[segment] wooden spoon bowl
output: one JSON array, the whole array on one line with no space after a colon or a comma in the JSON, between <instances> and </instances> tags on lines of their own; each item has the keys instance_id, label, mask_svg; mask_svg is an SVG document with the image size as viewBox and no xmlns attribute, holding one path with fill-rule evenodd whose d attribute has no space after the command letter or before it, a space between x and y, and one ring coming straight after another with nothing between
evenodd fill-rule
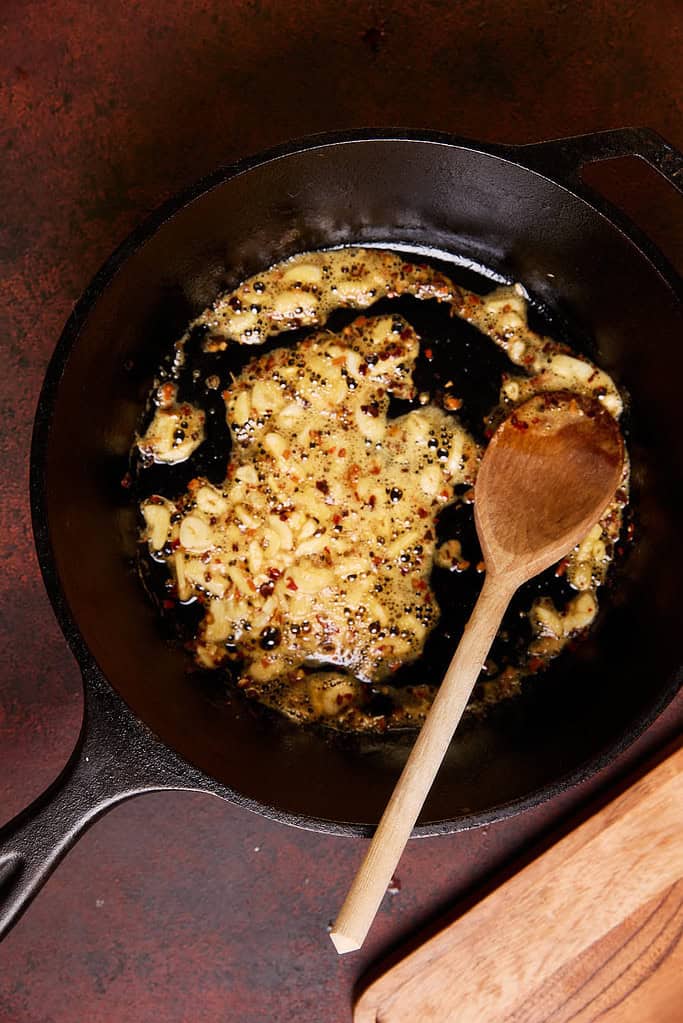
<instances>
[{"instance_id":1,"label":"wooden spoon bowl","mask_svg":"<svg viewBox=\"0 0 683 1023\"><path fill-rule=\"evenodd\" d=\"M550 392L535 396L516 409L495 432L486 451L475 486L475 521L488 575L507 573L510 579L520 576L517 586L551 566L576 545L600 517L612 498L621 478L624 456L623 440L616 421L597 401L565 392Z\"/></svg>"}]
</instances>

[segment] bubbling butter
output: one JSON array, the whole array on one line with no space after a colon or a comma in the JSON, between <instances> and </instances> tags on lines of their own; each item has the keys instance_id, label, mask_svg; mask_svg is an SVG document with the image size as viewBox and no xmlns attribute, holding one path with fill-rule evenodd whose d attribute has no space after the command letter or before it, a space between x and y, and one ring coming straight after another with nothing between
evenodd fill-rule
<instances>
[{"instance_id":1,"label":"bubbling butter","mask_svg":"<svg viewBox=\"0 0 683 1023\"><path fill-rule=\"evenodd\" d=\"M205 439L205 413L188 402L177 403L177 388L171 381L158 386L154 400L155 410L152 418L143 435L138 437L137 446L144 461L171 464L179 463L187 460Z\"/></svg>"},{"instance_id":2,"label":"bubbling butter","mask_svg":"<svg viewBox=\"0 0 683 1023\"><path fill-rule=\"evenodd\" d=\"M234 445L225 485L218 489L204 479L195 480L173 514L167 503L155 497L143 503L146 539L155 557L165 559L175 578L179 600L202 599L206 610L194 651L201 665L217 668L238 650L242 661L240 684L251 695L301 720L323 717L358 727L366 724L359 702L363 683L381 682L407 660L418 658L439 611L429 583L436 540L435 516L453 497L456 484L474 482L480 449L456 418L431 405L388 421L389 396L414 397L413 370L419 338L401 317L359 318L339 335L321 332L291 348L282 348L251 362L224 395ZM314 670L327 663L347 673Z\"/></svg>"},{"instance_id":3,"label":"bubbling butter","mask_svg":"<svg viewBox=\"0 0 683 1023\"><path fill-rule=\"evenodd\" d=\"M377 715L366 709L369 688L392 699L389 727L413 725L422 721L437 689L434 685L392 687L391 675L399 666L419 657L440 612L429 582L433 565L459 572L485 569L464 559L458 540L451 539L436 550L436 515L454 499L454 486L474 483L482 451L453 413L460 402L446 398L445 411L420 394L420 407L396 419L387 419L389 397L415 398L413 371L420 341L411 326L399 316L359 317L338 335L322 330L299 343L253 359L223 394L233 445L226 480L220 488L198 477L176 503L154 495L142 503L143 537L153 558L166 563L180 601L200 601L205 610L195 643L195 657L207 668L233 661L239 665L239 685L250 695L300 721L322 720L337 727L359 730L378 727ZM490 430L517 405L543 390L566 390L595 398L618 420L624 407L614 380L585 357L528 328L525 293L519 285L498 288L484 298L458 286L440 272L388 251L353 248L301 254L245 281L200 315L175 348L179 363L192 328L202 327L205 352L221 352L233 344L260 344L272 336L303 327L322 327L336 308L366 309L379 299L409 295L448 304L452 314L471 323L506 354L511 364L489 418ZM536 599L528 614L534 636L522 661L485 680L478 708L518 691L523 676L540 668L593 622L598 609L597 593L611 562L628 496L629 468L626 462L619 492L597 525L558 567L577 594L562 611L547 597ZM170 464L188 457L203 438L203 412L178 403L166 384L153 419L138 445L145 458Z\"/></svg>"}]
</instances>

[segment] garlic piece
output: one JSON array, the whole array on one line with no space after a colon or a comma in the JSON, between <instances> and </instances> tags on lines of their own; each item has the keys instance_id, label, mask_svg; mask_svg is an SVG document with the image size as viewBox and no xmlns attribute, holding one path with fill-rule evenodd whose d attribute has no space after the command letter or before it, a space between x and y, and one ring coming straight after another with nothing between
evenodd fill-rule
<instances>
[{"instance_id":1,"label":"garlic piece","mask_svg":"<svg viewBox=\"0 0 683 1023\"><path fill-rule=\"evenodd\" d=\"M179 535L180 544L185 550L195 552L203 552L209 549L212 545L212 535L209 525L201 518L195 515L188 515L182 522L180 526Z\"/></svg>"},{"instance_id":2,"label":"garlic piece","mask_svg":"<svg viewBox=\"0 0 683 1023\"><path fill-rule=\"evenodd\" d=\"M299 263L284 271L281 280L285 283L298 283L307 285L319 283L322 279L322 267L311 264Z\"/></svg>"},{"instance_id":3,"label":"garlic piece","mask_svg":"<svg viewBox=\"0 0 683 1023\"><path fill-rule=\"evenodd\" d=\"M205 485L198 489L195 500L198 508L202 511L211 516L220 516L225 515L229 507L228 503L218 490L211 486Z\"/></svg>"},{"instance_id":4,"label":"garlic piece","mask_svg":"<svg viewBox=\"0 0 683 1023\"><path fill-rule=\"evenodd\" d=\"M175 509L169 502L156 498L154 502L148 501L142 504L142 510L146 526L144 536L152 550L159 551L166 543L170 527L171 514Z\"/></svg>"}]
</instances>

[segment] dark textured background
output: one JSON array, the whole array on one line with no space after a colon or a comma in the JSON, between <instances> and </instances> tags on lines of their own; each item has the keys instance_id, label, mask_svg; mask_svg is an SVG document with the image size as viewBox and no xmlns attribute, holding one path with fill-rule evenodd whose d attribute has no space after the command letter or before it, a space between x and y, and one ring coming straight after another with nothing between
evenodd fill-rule
<instances>
[{"instance_id":1,"label":"dark textured background","mask_svg":"<svg viewBox=\"0 0 683 1023\"><path fill-rule=\"evenodd\" d=\"M355 3L219 0L3 0L0 10L1 108L2 420L1 556L0 823L45 787L65 760L76 738L81 710L79 679L44 596L31 541L27 489L31 423L42 374L71 305L109 252L153 206L221 163L311 131L384 124L434 128L494 141L521 142L629 124L649 125L683 149L681 85L683 10L678 0L501 3L488 0ZM617 764L590 783L521 818L459 836L412 843L400 866L401 891L386 900L364 952L339 961L324 933L362 854L362 843L290 830L205 796L151 795L117 809L84 838L0 949L0 1023L113 1023L148 1020L340 1023L349 1018L352 987L368 963L515 855L675 732L682 716L680 700ZM683 208L672 189L634 160L590 170L590 178L631 213L683 272Z\"/></svg>"}]
</instances>

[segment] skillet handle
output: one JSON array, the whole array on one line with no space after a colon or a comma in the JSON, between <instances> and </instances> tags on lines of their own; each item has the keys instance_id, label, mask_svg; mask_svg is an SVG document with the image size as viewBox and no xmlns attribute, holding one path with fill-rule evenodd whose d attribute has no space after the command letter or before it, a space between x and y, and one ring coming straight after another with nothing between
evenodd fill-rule
<instances>
[{"instance_id":1,"label":"skillet handle","mask_svg":"<svg viewBox=\"0 0 683 1023\"><path fill-rule=\"evenodd\" d=\"M92 823L119 803L146 792L181 788L202 789L202 776L164 746L139 722L99 675L93 672L85 678L85 704L83 724L76 747L61 774L46 791L0 830L0 941L7 934L67 852Z\"/></svg>"},{"instance_id":2,"label":"skillet handle","mask_svg":"<svg viewBox=\"0 0 683 1023\"><path fill-rule=\"evenodd\" d=\"M580 172L585 164L627 156L640 157L683 194L683 155L655 131L647 128L626 127L527 145L513 147L515 159L530 169L539 171L553 180L571 187L581 184Z\"/></svg>"}]
</instances>

